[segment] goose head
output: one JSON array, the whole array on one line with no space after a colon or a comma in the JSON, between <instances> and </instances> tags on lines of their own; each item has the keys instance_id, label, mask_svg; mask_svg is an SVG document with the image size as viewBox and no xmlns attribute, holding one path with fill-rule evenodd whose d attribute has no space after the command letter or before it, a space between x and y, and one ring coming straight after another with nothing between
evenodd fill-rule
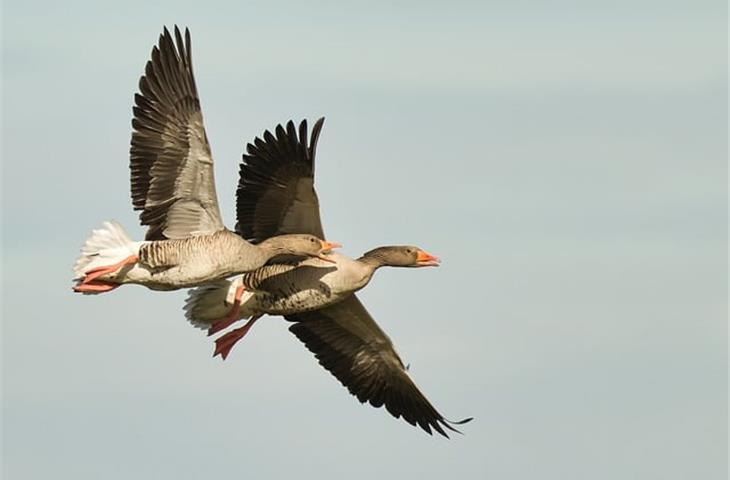
<instances>
[{"instance_id":1,"label":"goose head","mask_svg":"<svg viewBox=\"0 0 730 480\"><path fill-rule=\"evenodd\" d=\"M331 263L336 263L326 255L334 249L341 247L340 243L325 241L313 235L303 234L287 234L273 237L264 241L259 245L278 255L290 255L316 257Z\"/></svg>"},{"instance_id":2,"label":"goose head","mask_svg":"<svg viewBox=\"0 0 730 480\"><path fill-rule=\"evenodd\" d=\"M404 267L416 268L421 267L435 267L440 265L440 259L415 246L403 245L405 246L385 246L374 249L364 254L362 258L375 260L381 266Z\"/></svg>"}]
</instances>

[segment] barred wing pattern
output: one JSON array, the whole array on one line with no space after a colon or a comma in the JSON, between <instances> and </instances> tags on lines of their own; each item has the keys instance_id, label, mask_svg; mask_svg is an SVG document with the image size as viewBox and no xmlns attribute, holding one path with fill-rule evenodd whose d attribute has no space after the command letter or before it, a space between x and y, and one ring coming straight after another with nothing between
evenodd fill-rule
<instances>
[{"instance_id":1,"label":"barred wing pattern","mask_svg":"<svg viewBox=\"0 0 730 480\"><path fill-rule=\"evenodd\" d=\"M149 226L146 236L147 240L173 239L212 233L224 228L219 209L214 181L213 162L207 137L192 69L191 44L189 30L185 30L184 41L179 29L175 27L175 40L166 28L153 50L139 83L140 93L136 94L132 121L133 131L130 150L131 194L134 210L140 210L140 224Z\"/></svg>"},{"instance_id":2,"label":"barred wing pattern","mask_svg":"<svg viewBox=\"0 0 730 480\"><path fill-rule=\"evenodd\" d=\"M316 357L321 365L330 372L362 403L368 402L376 408L384 405L388 412L396 418L401 417L410 424L419 426L429 434L434 430L448 438L447 430L459 432L450 425L467 423L471 418L455 422L448 421L435 409L410 378L390 339L379 327L356 296L352 295L342 302L319 310L285 317L289 320L297 322L290 327L290 331L296 335Z\"/></svg>"},{"instance_id":3,"label":"barred wing pattern","mask_svg":"<svg viewBox=\"0 0 730 480\"><path fill-rule=\"evenodd\" d=\"M317 141L325 118L320 118L313 126L310 142L306 120L302 121L297 132L293 122L289 121L285 127L278 125L274 134L266 130L262 139L257 137L254 142L247 145L247 154L243 155L237 192L237 233L254 244L276 235L295 233L305 233L324 238L317 195L314 186L314 165Z\"/></svg>"}]
</instances>

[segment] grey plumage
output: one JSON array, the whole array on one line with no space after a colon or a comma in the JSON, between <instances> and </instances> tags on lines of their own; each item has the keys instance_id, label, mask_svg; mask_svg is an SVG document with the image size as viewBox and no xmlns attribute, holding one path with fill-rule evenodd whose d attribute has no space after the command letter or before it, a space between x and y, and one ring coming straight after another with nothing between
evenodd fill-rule
<instances>
[{"instance_id":1,"label":"grey plumage","mask_svg":"<svg viewBox=\"0 0 730 480\"><path fill-rule=\"evenodd\" d=\"M376 408L383 406L396 418L401 417L413 426L417 425L430 434L433 430L447 437L446 429L458 432L451 424L465 424L469 419L453 422L446 420L430 403L411 379L400 357L396 352L390 339L376 323L356 296L352 295L344 301L315 311L286 316L287 320L296 322L288 329L297 336L315 356L323 367L329 371L362 403L369 403Z\"/></svg>"},{"instance_id":2,"label":"grey plumage","mask_svg":"<svg viewBox=\"0 0 730 480\"><path fill-rule=\"evenodd\" d=\"M130 153L131 192L134 209L141 210L140 222L149 226L145 239L152 240L183 238L192 235L208 234L224 228L219 209L215 187L213 161L204 126L200 102L193 74L190 34L186 28L184 42L179 29L175 26L175 42L166 27L153 51L139 82L140 94L136 94L132 122L133 130Z\"/></svg>"},{"instance_id":3,"label":"grey plumage","mask_svg":"<svg viewBox=\"0 0 730 480\"><path fill-rule=\"evenodd\" d=\"M319 201L313 185L317 142L325 119L321 117L313 126L310 142L307 136L307 120L302 121L297 132L293 122L288 122L286 130L280 125L275 129L276 137L267 130L263 135L264 140L258 137L248 145L241 164L237 193L237 220L236 231L245 238L256 243L272 236L284 233L309 233L324 239L319 210Z\"/></svg>"}]
</instances>

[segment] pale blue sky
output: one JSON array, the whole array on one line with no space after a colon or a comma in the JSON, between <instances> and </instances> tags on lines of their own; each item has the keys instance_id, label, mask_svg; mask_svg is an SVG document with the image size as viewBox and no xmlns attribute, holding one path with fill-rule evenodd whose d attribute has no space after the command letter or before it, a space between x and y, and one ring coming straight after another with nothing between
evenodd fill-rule
<instances>
[{"instance_id":1,"label":"pale blue sky","mask_svg":"<svg viewBox=\"0 0 730 480\"><path fill-rule=\"evenodd\" d=\"M324 478L649 479L727 479L727 4L723 2L498 2L458 3L404 2L400 8L377 2L349 7L339 2L116 2L12 2L3 2L2 137L2 474L7 479L68 479ZM211 358L211 341L185 323L181 310L185 292L155 293L133 286L93 298L71 294L71 266L86 235L104 219L119 219L136 238L143 235L129 201L128 159L132 94L163 24L191 27L194 62L225 220L232 227L238 163L245 142L287 119L327 117L318 152L317 183L326 233L353 256L380 244L414 243L443 258L441 269L381 271L361 296L436 407L449 418L476 417L451 441L429 436L380 410L362 406L323 370L277 317L260 322L224 363Z\"/></svg>"}]
</instances>

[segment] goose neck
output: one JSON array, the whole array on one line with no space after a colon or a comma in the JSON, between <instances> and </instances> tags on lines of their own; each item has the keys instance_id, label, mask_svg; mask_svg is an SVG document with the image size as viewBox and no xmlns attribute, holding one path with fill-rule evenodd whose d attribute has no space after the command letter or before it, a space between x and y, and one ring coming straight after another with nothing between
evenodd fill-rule
<instances>
[{"instance_id":1,"label":"goose neck","mask_svg":"<svg viewBox=\"0 0 730 480\"><path fill-rule=\"evenodd\" d=\"M267 256L272 257L277 255L290 253L291 249L279 238L271 237L256 245L261 251L266 253Z\"/></svg>"},{"instance_id":2,"label":"goose neck","mask_svg":"<svg viewBox=\"0 0 730 480\"><path fill-rule=\"evenodd\" d=\"M383 258L375 252L368 252L358 259L357 261L367 267L373 272L382 267L387 265L386 259Z\"/></svg>"}]
</instances>

